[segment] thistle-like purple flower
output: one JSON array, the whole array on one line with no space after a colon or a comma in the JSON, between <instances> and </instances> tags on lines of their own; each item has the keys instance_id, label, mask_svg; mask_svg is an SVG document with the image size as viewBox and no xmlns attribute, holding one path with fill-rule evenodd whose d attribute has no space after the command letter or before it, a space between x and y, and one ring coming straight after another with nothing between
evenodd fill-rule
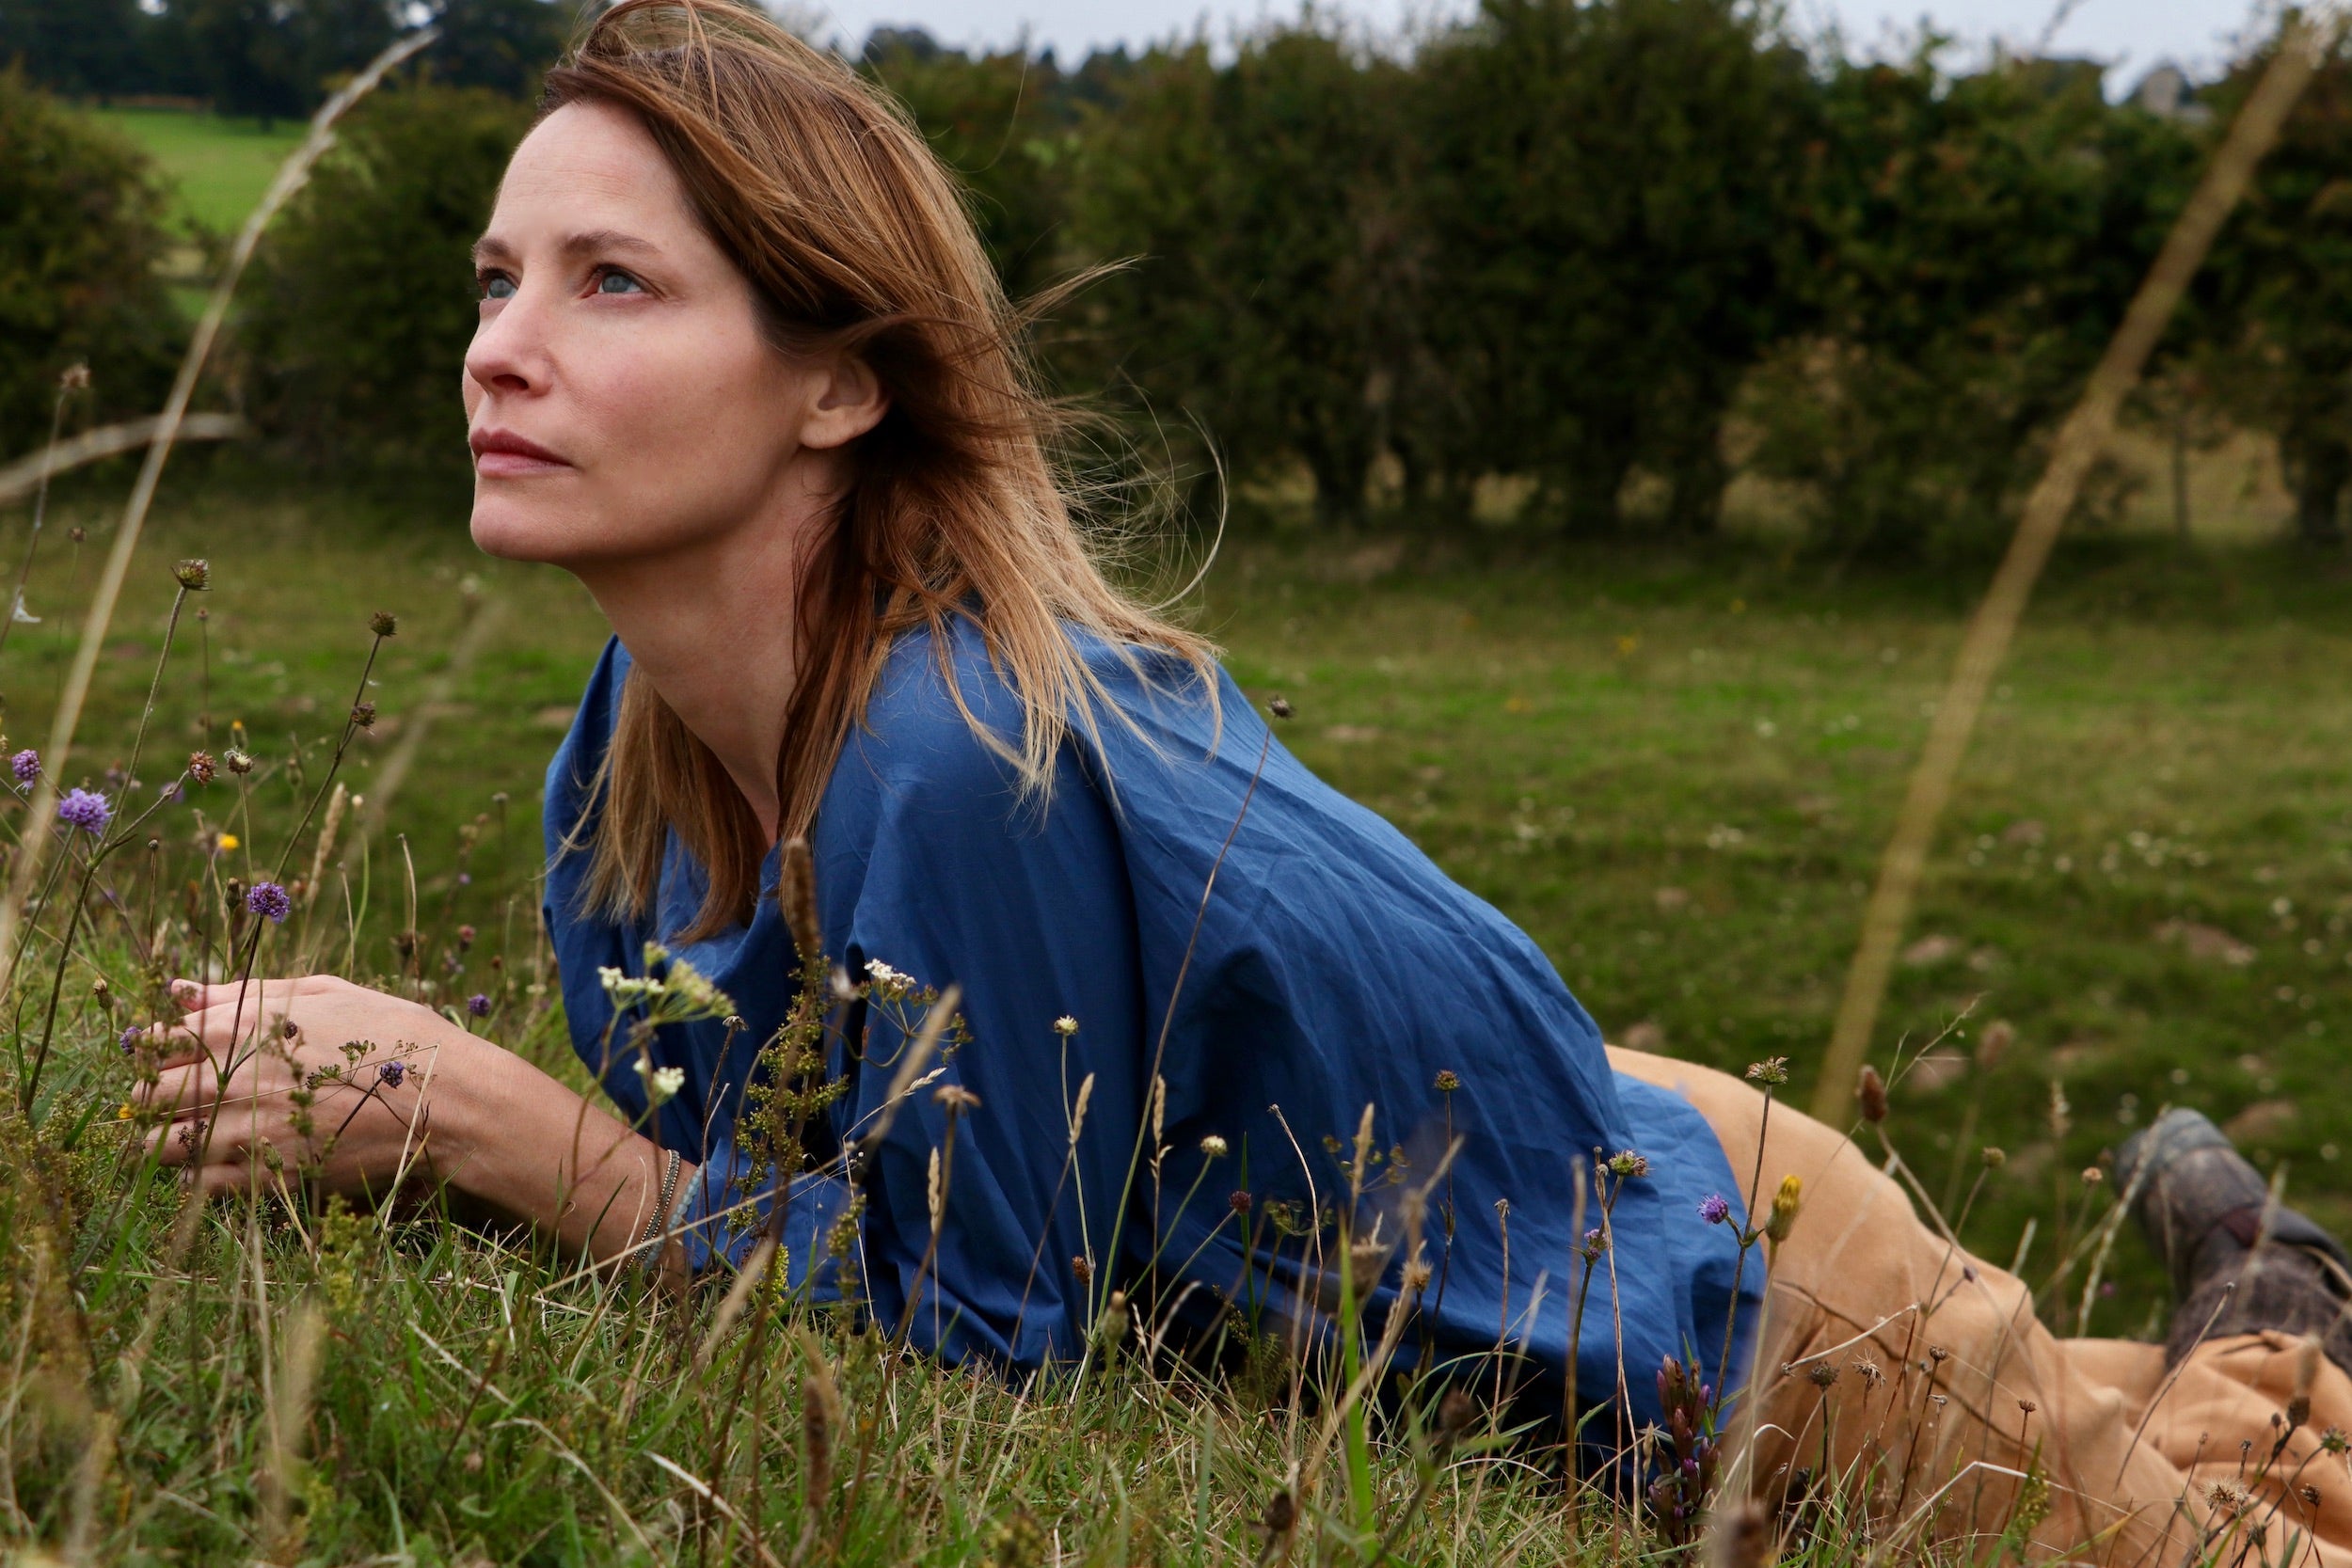
<instances>
[{"instance_id":1,"label":"thistle-like purple flower","mask_svg":"<svg viewBox=\"0 0 2352 1568\"><path fill-rule=\"evenodd\" d=\"M29 785L40 776L41 769L40 759L37 751L28 748L18 752L10 758L9 765L14 777L20 785Z\"/></svg>"},{"instance_id":2,"label":"thistle-like purple flower","mask_svg":"<svg viewBox=\"0 0 2352 1568\"><path fill-rule=\"evenodd\" d=\"M62 823L82 829L92 835L102 834L111 819L113 808L104 796L75 787L68 792L57 807L57 818Z\"/></svg>"},{"instance_id":3,"label":"thistle-like purple flower","mask_svg":"<svg viewBox=\"0 0 2352 1568\"><path fill-rule=\"evenodd\" d=\"M402 1084L406 1074L406 1065L398 1059L382 1063L377 1069L378 1079L383 1087L395 1088Z\"/></svg>"},{"instance_id":4,"label":"thistle-like purple flower","mask_svg":"<svg viewBox=\"0 0 2352 1568\"><path fill-rule=\"evenodd\" d=\"M1721 1194L1710 1194L1697 1203L1697 1212L1700 1217L1709 1225L1723 1225L1730 1219L1731 1207L1727 1199Z\"/></svg>"},{"instance_id":5,"label":"thistle-like purple flower","mask_svg":"<svg viewBox=\"0 0 2352 1568\"><path fill-rule=\"evenodd\" d=\"M135 1053L143 1037L143 1030L134 1025L125 1028L120 1035L119 1044L124 1054L131 1054Z\"/></svg>"},{"instance_id":6,"label":"thistle-like purple flower","mask_svg":"<svg viewBox=\"0 0 2352 1568\"><path fill-rule=\"evenodd\" d=\"M469 1014L476 1018L486 1017L491 1009L491 1000L485 993L475 993L469 998L466 1005Z\"/></svg>"},{"instance_id":7,"label":"thistle-like purple flower","mask_svg":"<svg viewBox=\"0 0 2352 1568\"><path fill-rule=\"evenodd\" d=\"M247 892L246 902L248 911L277 924L284 922L291 911L291 900L285 889L275 882L260 881Z\"/></svg>"}]
</instances>

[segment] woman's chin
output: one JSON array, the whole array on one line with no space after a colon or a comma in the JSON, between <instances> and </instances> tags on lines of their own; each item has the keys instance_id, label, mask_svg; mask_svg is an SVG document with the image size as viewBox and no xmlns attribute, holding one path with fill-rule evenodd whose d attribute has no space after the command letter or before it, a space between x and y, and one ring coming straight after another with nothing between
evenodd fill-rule
<instances>
[{"instance_id":1,"label":"woman's chin","mask_svg":"<svg viewBox=\"0 0 2352 1568\"><path fill-rule=\"evenodd\" d=\"M566 526L564 519L545 515L540 509L519 506L507 499L482 495L478 487L470 522L470 534L477 547L486 554L499 559L561 565L565 558L577 552L580 530Z\"/></svg>"}]
</instances>

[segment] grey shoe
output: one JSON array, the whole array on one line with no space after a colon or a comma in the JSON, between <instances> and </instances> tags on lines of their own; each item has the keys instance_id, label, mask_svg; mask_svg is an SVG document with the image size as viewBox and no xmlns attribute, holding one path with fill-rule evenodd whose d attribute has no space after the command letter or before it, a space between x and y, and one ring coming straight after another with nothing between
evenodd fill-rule
<instances>
[{"instance_id":1,"label":"grey shoe","mask_svg":"<svg viewBox=\"0 0 2352 1568\"><path fill-rule=\"evenodd\" d=\"M2352 1257L2336 1238L2298 1211L2269 1207L2268 1183L2208 1118L2193 1110L2174 1109L2118 1149L2115 1179L2150 1244L2168 1268L2177 1303L2168 1340L2168 1358L2175 1362L2203 1339L2266 1330L2320 1336L2331 1359L2352 1371L2352 1321L2346 1321L2346 1289L2352 1282Z\"/></svg>"}]
</instances>

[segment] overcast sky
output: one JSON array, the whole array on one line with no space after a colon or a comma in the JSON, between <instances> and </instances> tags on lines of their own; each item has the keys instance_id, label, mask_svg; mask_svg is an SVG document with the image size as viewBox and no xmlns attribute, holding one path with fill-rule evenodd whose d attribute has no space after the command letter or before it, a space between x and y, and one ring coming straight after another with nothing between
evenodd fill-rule
<instances>
[{"instance_id":1,"label":"overcast sky","mask_svg":"<svg viewBox=\"0 0 2352 1568\"><path fill-rule=\"evenodd\" d=\"M2056 23L2053 52L2096 57L2111 63L2108 92L2118 94L2148 69L2169 59L2190 67L2214 66L2228 56L2228 40L2247 26L2253 0L1787 0L1799 29L1811 33L1835 24L1856 53L1899 52L1924 17L1963 41L1963 58L1996 42L2029 48ZM1038 48L1052 44L1067 62L1100 45L1142 45L1205 27L1212 41L1223 41L1239 25L1296 15L1297 0L815 0L793 8L813 15L846 41L859 40L877 24L920 25L949 44L1005 46L1025 36ZM1458 14L1475 0L1318 0L1319 4L1375 31L1393 32L1417 18Z\"/></svg>"}]
</instances>

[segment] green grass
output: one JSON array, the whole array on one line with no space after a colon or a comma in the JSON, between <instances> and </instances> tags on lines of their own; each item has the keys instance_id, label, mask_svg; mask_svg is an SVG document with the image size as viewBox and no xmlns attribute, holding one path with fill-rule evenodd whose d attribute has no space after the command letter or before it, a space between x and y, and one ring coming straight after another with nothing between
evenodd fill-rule
<instances>
[{"instance_id":1,"label":"green grass","mask_svg":"<svg viewBox=\"0 0 2352 1568\"><path fill-rule=\"evenodd\" d=\"M1712 563L1490 540L1456 547L1243 543L1224 552L1196 608L1252 694L1293 700L1288 740L1310 765L1391 818L1536 937L1611 1035L1726 1067L1785 1053L1804 1088L1826 1034L1866 888L1977 581L1834 582L1733 550ZM781 1560L801 1528L801 1350L736 1334L696 1372L711 1303L676 1310L552 1279L543 1260L421 1214L382 1227L214 1212L176 1264L168 1194L126 1187L101 1135L66 1156L6 1118L0 1290L20 1369L0 1378L0 1541L63 1542L100 1411L121 1415L121 1452L90 1485L89 1541L106 1558L596 1561L752 1556L725 1510L755 1517ZM2352 1015L2352 701L2344 567L2275 549L2106 546L2063 553L2003 675L1944 834L1876 1059L1975 1008L1946 1061L1898 1085L1889 1130L1937 1189L1985 1143L2008 1149L1969 1239L2006 1262L2028 1215L2043 1222L2026 1277L2042 1279L2085 1164L2169 1100L2231 1117L2299 1202L2342 1226L2352 1105L2328 1092ZM209 556L215 583L165 689L149 754L170 759L240 721L262 767L199 802L245 840L212 874L264 870L293 816L292 756L315 784L380 606L401 615L371 693L384 715L345 767L364 793L420 723L430 731L356 876L370 889L350 968L391 972L390 932L414 923L437 955L460 921L483 930L460 983L501 991L501 1037L560 1068L561 1032L531 997L539 774L603 631L568 579L475 556L456 515L214 482L181 469L110 637L75 778L121 756L152 668L175 555ZM1117 1371L1040 1401L891 1360L836 1325L817 1324L849 1408L820 1555L841 1561L1257 1562L1265 1502L1311 1442L1312 1412ZM1420 1473L1405 1447L1375 1446L1374 1503L1409 1561L1635 1560L1644 1545L1620 1515L1588 1515L1580 1547L1553 1492L1503 1466L1455 1465L1416 1513ZM114 514L111 490L69 493L27 598L43 619L0 651L8 746L37 742ZM68 1101L103 1108L119 1069L79 968L66 994ZM268 1456L306 1301L326 1325L296 1465ZM2129 1244L2093 1332L2145 1332L2162 1310L2150 1264ZM1347 1483L1335 1477L1309 1504L1299 1553L1346 1562ZM205 873L192 809L172 809L170 887ZM469 615L501 614L471 665L449 667ZM2200 956L2184 925L2242 946L2244 962ZM1996 1018L2016 1039L1990 1065L1970 1053ZM23 513L0 522L0 566L14 570ZM151 1323L135 1402L119 1368ZM111 933L96 951L126 987L137 980ZM1022 1516L1057 1544L1024 1555ZM2072 1114L2051 1126L2053 1081Z\"/></svg>"},{"instance_id":2,"label":"green grass","mask_svg":"<svg viewBox=\"0 0 2352 1568\"><path fill-rule=\"evenodd\" d=\"M258 121L233 119L190 109L128 108L90 109L92 117L123 132L148 152L175 189L183 218L216 233L232 233L262 197L284 157L301 141L306 127L299 121L279 120L265 131Z\"/></svg>"}]
</instances>

